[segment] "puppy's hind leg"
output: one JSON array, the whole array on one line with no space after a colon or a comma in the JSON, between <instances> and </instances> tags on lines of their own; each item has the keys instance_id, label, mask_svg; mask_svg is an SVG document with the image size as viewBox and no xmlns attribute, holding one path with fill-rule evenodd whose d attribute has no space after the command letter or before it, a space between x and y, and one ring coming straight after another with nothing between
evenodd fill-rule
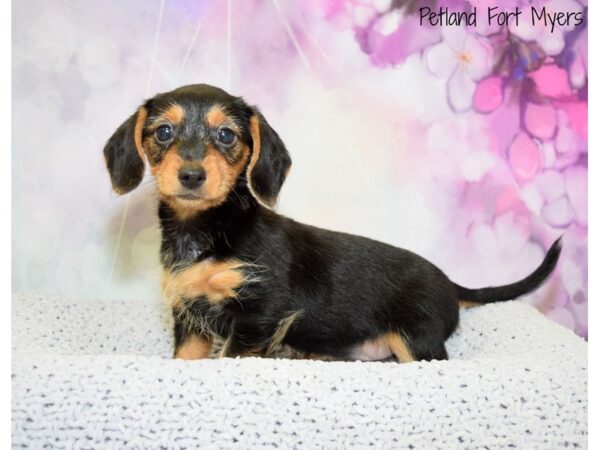
<instances>
[{"instance_id":1,"label":"puppy's hind leg","mask_svg":"<svg viewBox=\"0 0 600 450\"><path fill-rule=\"evenodd\" d=\"M389 347L391 351L394 355L399 363L410 362L415 361L415 358L411 349L402 335L398 333L393 332L387 333L382 338L384 343Z\"/></svg>"},{"instance_id":2,"label":"puppy's hind leg","mask_svg":"<svg viewBox=\"0 0 600 450\"><path fill-rule=\"evenodd\" d=\"M437 338L429 335L427 336L420 336L410 339L410 347L416 360L423 360L427 361L436 360L448 360L448 355L444 343L444 339L441 337Z\"/></svg>"},{"instance_id":3,"label":"puppy's hind leg","mask_svg":"<svg viewBox=\"0 0 600 450\"><path fill-rule=\"evenodd\" d=\"M424 360L428 361L433 360L445 360L449 358L446 351L443 340L436 340L429 336L425 338L421 337L413 338L406 338L400 333L392 332L394 333L387 333L383 336L383 340L400 363Z\"/></svg>"}]
</instances>

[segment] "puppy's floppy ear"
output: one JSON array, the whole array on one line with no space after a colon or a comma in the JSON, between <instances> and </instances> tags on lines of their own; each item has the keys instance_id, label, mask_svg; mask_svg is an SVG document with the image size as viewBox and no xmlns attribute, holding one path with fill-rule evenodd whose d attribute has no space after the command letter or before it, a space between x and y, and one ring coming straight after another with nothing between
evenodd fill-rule
<instances>
[{"instance_id":1,"label":"puppy's floppy ear","mask_svg":"<svg viewBox=\"0 0 600 450\"><path fill-rule=\"evenodd\" d=\"M103 151L107 168L111 178L113 190L119 194L124 194L129 192L138 186L142 180L144 175L144 152L142 146L142 131L144 123L147 117L147 111L143 106L139 110L130 117L115 131L106 144Z\"/></svg>"},{"instance_id":2,"label":"puppy's floppy ear","mask_svg":"<svg viewBox=\"0 0 600 450\"><path fill-rule=\"evenodd\" d=\"M271 207L275 204L277 197L291 165L291 158L282 140L267 122L263 115L257 110L253 108L253 114L250 119L250 129L253 143L251 159L247 169L247 180L251 194L262 204Z\"/></svg>"}]
</instances>

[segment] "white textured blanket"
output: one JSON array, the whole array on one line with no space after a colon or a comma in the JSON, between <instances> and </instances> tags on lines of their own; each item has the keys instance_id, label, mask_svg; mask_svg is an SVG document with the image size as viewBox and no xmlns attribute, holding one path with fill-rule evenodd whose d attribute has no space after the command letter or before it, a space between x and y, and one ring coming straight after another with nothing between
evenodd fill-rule
<instances>
[{"instance_id":1,"label":"white textured blanket","mask_svg":"<svg viewBox=\"0 0 600 450\"><path fill-rule=\"evenodd\" d=\"M400 364L394 363L330 362L257 358L190 361L171 360L172 344L169 313L159 304L73 301L32 294L14 294L12 308L12 431L13 447L47 448L246 448L265 447L292 448L411 448L415 449L492 448L547 448L587 447L587 344L573 333L547 320L535 309L519 301L490 305L461 312L461 327L447 343L451 361Z\"/></svg>"}]
</instances>

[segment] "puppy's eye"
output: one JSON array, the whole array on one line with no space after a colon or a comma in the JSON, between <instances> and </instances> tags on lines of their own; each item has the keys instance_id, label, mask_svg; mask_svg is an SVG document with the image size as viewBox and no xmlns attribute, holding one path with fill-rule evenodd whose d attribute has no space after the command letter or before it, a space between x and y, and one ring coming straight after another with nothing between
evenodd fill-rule
<instances>
[{"instance_id":1,"label":"puppy's eye","mask_svg":"<svg viewBox=\"0 0 600 450\"><path fill-rule=\"evenodd\" d=\"M163 143L168 141L172 138L173 134L173 132L172 128L168 125L160 125L156 130L155 135L158 141Z\"/></svg>"},{"instance_id":2,"label":"puppy's eye","mask_svg":"<svg viewBox=\"0 0 600 450\"><path fill-rule=\"evenodd\" d=\"M231 145L234 141L235 139L235 135L234 133L231 129L223 127L225 128L220 128L217 133L217 137L219 141L223 144L227 145Z\"/></svg>"}]
</instances>

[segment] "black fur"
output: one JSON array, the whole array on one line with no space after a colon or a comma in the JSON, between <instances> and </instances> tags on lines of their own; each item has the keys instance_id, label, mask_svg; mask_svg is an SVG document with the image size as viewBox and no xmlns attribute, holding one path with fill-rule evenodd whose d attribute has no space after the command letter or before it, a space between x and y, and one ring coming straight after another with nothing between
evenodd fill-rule
<instances>
[{"instance_id":1,"label":"black fur","mask_svg":"<svg viewBox=\"0 0 600 450\"><path fill-rule=\"evenodd\" d=\"M547 253L541 265L531 274L518 282L506 286L476 289L470 289L455 285L460 299L483 303L487 303L513 299L533 290L540 286L554 269L558 260L561 250L561 239L557 239L553 244Z\"/></svg>"},{"instance_id":2,"label":"black fur","mask_svg":"<svg viewBox=\"0 0 600 450\"><path fill-rule=\"evenodd\" d=\"M253 176L250 184L255 193L269 205L273 205L284 182L287 171L291 165L291 158L278 134L274 131L264 118L262 114L256 110L254 110L259 120L260 137L261 143L260 149L261 157L257 162L253 170Z\"/></svg>"},{"instance_id":3,"label":"black fur","mask_svg":"<svg viewBox=\"0 0 600 450\"><path fill-rule=\"evenodd\" d=\"M228 354L233 355L252 351L268 342L280 320L295 311L304 310L303 317L292 325L284 342L301 351L329 355L342 359L349 358L352 347L390 331L402 331L416 359L447 359L444 343L458 323L458 299L482 302L505 300L507 291L514 298L534 290L553 270L559 254L558 240L534 276L512 285L476 291L468 290L451 282L440 269L414 253L366 238L321 229L301 224L279 215L253 202L252 198L240 185L238 193L245 201L233 195L225 205L185 223L177 222L174 213L164 204L160 204L159 213L163 230L162 254L172 255L171 265L185 266L208 257L226 260L232 257L257 264L251 271L261 280L244 287L238 295L238 301L228 302L217 315L204 299L196 299L193 307L203 314L212 315L213 330L222 337L233 337ZM191 253L184 243L190 242L190 235L203 251L198 257L196 247Z\"/></svg>"},{"instance_id":4,"label":"black fur","mask_svg":"<svg viewBox=\"0 0 600 450\"><path fill-rule=\"evenodd\" d=\"M484 303L515 298L536 289L553 271L560 253L560 241L555 242L540 267L528 278L507 286L472 290L456 285L437 267L414 253L363 237L325 230L295 222L266 208L253 196L244 171L224 203L186 220L179 219L174 209L165 202L159 203L159 215L162 232L161 259L166 271L177 272L203 260L227 261L236 258L249 264L244 269L247 281L237 292L237 297L215 305L203 297L186 299L187 309L175 313L176 348L185 342L191 334L206 335L210 333L229 339L224 354L231 356L245 354L264 354L282 320L294 313L299 314L285 335L283 342L300 351L347 359L355 346L390 332L402 335L416 360L446 359L445 341L456 328L459 316L459 299ZM219 101L244 128L243 139L252 147L250 119L256 112L241 101L215 88L199 85L184 88L157 97L160 102L177 101L186 105L186 119L197 126L206 105ZM261 151L264 159L255 169L259 171L253 193L269 199L276 198L291 161L280 138L261 116Z\"/></svg>"},{"instance_id":5,"label":"black fur","mask_svg":"<svg viewBox=\"0 0 600 450\"><path fill-rule=\"evenodd\" d=\"M114 190L121 194L129 192L138 186L142 180L144 175L144 163L140 157L136 148L134 138L134 130L138 112L136 112L117 129L105 145L104 152L105 161L111 178L112 185Z\"/></svg>"}]
</instances>

